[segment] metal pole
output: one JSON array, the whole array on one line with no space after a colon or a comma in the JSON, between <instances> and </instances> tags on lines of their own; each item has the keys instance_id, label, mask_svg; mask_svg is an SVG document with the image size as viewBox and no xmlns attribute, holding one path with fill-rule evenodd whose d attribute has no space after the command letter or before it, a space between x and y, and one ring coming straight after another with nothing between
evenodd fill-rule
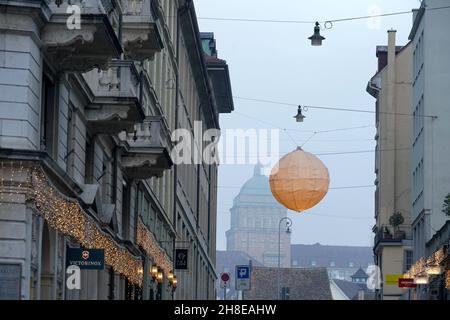
<instances>
[{"instance_id":1,"label":"metal pole","mask_svg":"<svg viewBox=\"0 0 450 320\"><path fill-rule=\"evenodd\" d=\"M224 286L224 300L226 300L226 283Z\"/></svg>"},{"instance_id":2,"label":"metal pole","mask_svg":"<svg viewBox=\"0 0 450 320\"><path fill-rule=\"evenodd\" d=\"M281 225L283 221L286 221L286 226L287 230L285 231L288 231L290 226L292 226L292 221L291 219L287 217L282 217L279 222L278 235L278 258L277 279L277 299L281 301L281 275L280 271L281 267Z\"/></svg>"}]
</instances>

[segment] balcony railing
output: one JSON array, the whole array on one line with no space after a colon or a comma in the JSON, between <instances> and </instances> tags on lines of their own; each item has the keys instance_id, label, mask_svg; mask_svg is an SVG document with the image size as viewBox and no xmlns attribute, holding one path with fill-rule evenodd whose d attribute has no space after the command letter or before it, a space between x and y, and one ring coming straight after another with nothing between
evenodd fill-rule
<instances>
[{"instance_id":1,"label":"balcony railing","mask_svg":"<svg viewBox=\"0 0 450 320\"><path fill-rule=\"evenodd\" d=\"M153 59L156 52L162 51L163 45L160 33L156 22L157 18L155 3L153 0L122 0L123 11L122 24L122 39L125 52L125 58L140 61L147 59Z\"/></svg>"},{"instance_id":2,"label":"balcony railing","mask_svg":"<svg viewBox=\"0 0 450 320\"><path fill-rule=\"evenodd\" d=\"M404 225L395 228L390 225L383 225L376 228L378 229L375 235L375 246L381 243L393 243L400 242L400 243L404 240L411 240L412 236L411 227Z\"/></svg>"},{"instance_id":3,"label":"balcony railing","mask_svg":"<svg viewBox=\"0 0 450 320\"><path fill-rule=\"evenodd\" d=\"M171 168L173 164L170 154L170 147L167 135L163 129L163 122L161 117L147 117L143 123L135 125L135 129L133 133L121 133L119 136L123 143L125 150L123 154L121 163L124 171L129 178L138 179L147 179L155 176L160 177L164 171Z\"/></svg>"},{"instance_id":4,"label":"balcony railing","mask_svg":"<svg viewBox=\"0 0 450 320\"><path fill-rule=\"evenodd\" d=\"M58 6L55 1L46 0L51 13L50 19L43 27L41 34L41 38L44 44L45 51L54 68L58 71L85 72L95 68L103 69L107 67L111 59L120 57L122 49L118 36L118 18L120 14L119 8L113 5L112 0L83 0L61 1Z\"/></svg>"},{"instance_id":5,"label":"balcony railing","mask_svg":"<svg viewBox=\"0 0 450 320\"><path fill-rule=\"evenodd\" d=\"M143 121L145 117L140 98L141 94L141 81L140 76L135 67L134 62L123 60L113 60L106 71L96 69L84 74L83 77L91 90L94 96L93 100L85 110L87 120L92 124L92 128L95 133L118 133L122 131L133 132L135 124Z\"/></svg>"}]
</instances>

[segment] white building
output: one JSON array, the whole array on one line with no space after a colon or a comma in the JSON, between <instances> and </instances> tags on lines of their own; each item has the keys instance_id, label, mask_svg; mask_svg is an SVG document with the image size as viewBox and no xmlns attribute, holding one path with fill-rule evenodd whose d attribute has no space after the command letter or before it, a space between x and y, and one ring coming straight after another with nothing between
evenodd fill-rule
<instances>
[{"instance_id":1,"label":"white building","mask_svg":"<svg viewBox=\"0 0 450 320\"><path fill-rule=\"evenodd\" d=\"M412 99L412 113L414 114L412 128L412 217L414 260L425 259L432 254L427 248L427 244L436 232L441 229L449 218L442 212L442 208L445 196L450 193L450 128L449 124L450 110L448 103L450 99L450 39L448 35L450 28L450 9L441 8L449 5L448 0L423 0L420 10L414 10L414 21L410 37L413 52Z\"/></svg>"}]
</instances>

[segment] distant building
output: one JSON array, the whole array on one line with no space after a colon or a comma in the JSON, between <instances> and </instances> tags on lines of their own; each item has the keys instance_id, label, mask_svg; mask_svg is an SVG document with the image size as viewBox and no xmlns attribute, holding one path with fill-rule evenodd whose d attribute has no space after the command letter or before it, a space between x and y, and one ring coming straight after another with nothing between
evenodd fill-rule
<instances>
[{"instance_id":1,"label":"distant building","mask_svg":"<svg viewBox=\"0 0 450 320\"><path fill-rule=\"evenodd\" d=\"M219 277L221 273L228 272L230 275L230 285L227 289L227 293L226 300L236 300L240 297L238 295L239 293L235 291L235 269L237 265L249 265L250 261L253 267L259 267L263 266L262 263L256 260L244 252L236 251L216 251L216 269ZM224 289L220 287L220 278L216 283L217 296L218 300L223 300L224 296Z\"/></svg>"},{"instance_id":2,"label":"distant building","mask_svg":"<svg viewBox=\"0 0 450 320\"><path fill-rule=\"evenodd\" d=\"M378 299L398 299L402 293L402 289L386 280L389 276L402 274L409 268L412 259L411 210L411 174L410 170L411 162L411 120L409 116L402 116L397 114L410 114L411 94L411 45L401 46L396 46L395 41L396 33L393 29L388 34L388 46L377 46L376 53L378 60L378 71L371 79L367 87L367 92L376 98L376 121L377 133L375 138L377 143L375 157L376 188L375 195L375 214L376 224L372 230L375 234L374 241L375 264L381 269L382 284L378 293ZM389 219L399 212L403 218L403 223L394 227Z\"/></svg>"},{"instance_id":3,"label":"distant building","mask_svg":"<svg viewBox=\"0 0 450 320\"><path fill-rule=\"evenodd\" d=\"M337 279L351 281L351 277L361 268L365 270L368 266L373 264L373 252L371 247L341 246L328 246L317 243L312 245L298 244L291 245L291 266L294 268L327 268L328 274L330 279Z\"/></svg>"},{"instance_id":4,"label":"distant building","mask_svg":"<svg viewBox=\"0 0 450 320\"><path fill-rule=\"evenodd\" d=\"M375 292L367 288L367 281L369 277L363 269L359 268L351 277L351 281L342 280L336 279L332 279L330 282L331 289L334 300L374 300L375 296Z\"/></svg>"},{"instance_id":5,"label":"distant building","mask_svg":"<svg viewBox=\"0 0 450 320\"><path fill-rule=\"evenodd\" d=\"M260 165L256 165L254 172L254 176L245 183L238 194L235 198L231 210L231 227L226 233L228 251L240 251L245 252L266 266L278 266L278 244L279 220L287 216L287 209L278 203L273 196L270 190L269 181L268 177L262 174ZM283 231L281 233L281 266L286 267L290 267L290 235Z\"/></svg>"},{"instance_id":6,"label":"distant building","mask_svg":"<svg viewBox=\"0 0 450 320\"><path fill-rule=\"evenodd\" d=\"M281 276L280 280L282 297L283 300L332 300L332 296L331 292L329 279L325 268L283 268L281 271ZM251 281L252 285L251 290L244 293L243 300L278 300L277 291L278 285L277 280L278 272L278 268L254 267L252 271Z\"/></svg>"}]
</instances>

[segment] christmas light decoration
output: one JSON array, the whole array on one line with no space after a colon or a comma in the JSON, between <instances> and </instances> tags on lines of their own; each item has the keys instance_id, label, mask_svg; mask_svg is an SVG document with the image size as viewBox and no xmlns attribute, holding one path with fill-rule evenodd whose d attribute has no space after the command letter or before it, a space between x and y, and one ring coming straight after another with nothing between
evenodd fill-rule
<instances>
[{"instance_id":1,"label":"christmas light decoration","mask_svg":"<svg viewBox=\"0 0 450 320\"><path fill-rule=\"evenodd\" d=\"M135 285L142 286L143 280L142 268L143 264L141 259L132 255L128 250L120 246L108 235L103 232L91 216L84 212L77 201L66 197L61 194L52 187L41 167L33 162L29 162L26 169L22 163L18 166L11 162L10 178L8 182L8 186L10 190L6 190L6 183L3 175L0 184L1 188L0 192L16 190L16 193L26 194L26 204L33 209L45 219L50 227L66 235L71 237L78 242L85 248L105 249L105 264L112 266L115 271L125 276ZM2 161L2 174L4 174L5 165ZM23 181L24 176L27 176L25 184ZM16 179L19 175L20 179Z\"/></svg>"},{"instance_id":2,"label":"christmas light decoration","mask_svg":"<svg viewBox=\"0 0 450 320\"><path fill-rule=\"evenodd\" d=\"M448 270L446 271L445 282L445 287L446 289L450 289L450 270Z\"/></svg>"},{"instance_id":3,"label":"christmas light decoration","mask_svg":"<svg viewBox=\"0 0 450 320\"><path fill-rule=\"evenodd\" d=\"M143 248L153 261L153 262L167 272L172 271L172 263L165 253L161 248L157 242L154 236L147 228L139 218L137 229L137 233L136 240L137 244Z\"/></svg>"}]
</instances>

